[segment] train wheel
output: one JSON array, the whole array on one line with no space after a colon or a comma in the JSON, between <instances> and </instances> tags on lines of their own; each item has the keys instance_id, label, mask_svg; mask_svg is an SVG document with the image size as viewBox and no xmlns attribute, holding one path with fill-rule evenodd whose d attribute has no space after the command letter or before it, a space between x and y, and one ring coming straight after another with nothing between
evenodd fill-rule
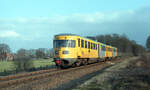
<instances>
[{"instance_id":1,"label":"train wheel","mask_svg":"<svg viewBox=\"0 0 150 90\"><path fill-rule=\"evenodd\" d=\"M88 63L86 59L85 58L84 65L87 65Z\"/></svg>"},{"instance_id":2,"label":"train wheel","mask_svg":"<svg viewBox=\"0 0 150 90\"><path fill-rule=\"evenodd\" d=\"M77 62L76 65L77 67L80 66L81 62Z\"/></svg>"},{"instance_id":3,"label":"train wheel","mask_svg":"<svg viewBox=\"0 0 150 90\"><path fill-rule=\"evenodd\" d=\"M64 61L61 61L61 63L60 68L64 69L68 67L67 63L66 65Z\"/></svg>"},{"instance_id":4,"label":"train wheel","mask_svg":"<svg viewBox=\"0 0 150 90\"><path fill-rule=\"evenodd\" d=\"M72 66L73 68L76 67L76 63L73 63Z\"/></svg>"}]
</instances>

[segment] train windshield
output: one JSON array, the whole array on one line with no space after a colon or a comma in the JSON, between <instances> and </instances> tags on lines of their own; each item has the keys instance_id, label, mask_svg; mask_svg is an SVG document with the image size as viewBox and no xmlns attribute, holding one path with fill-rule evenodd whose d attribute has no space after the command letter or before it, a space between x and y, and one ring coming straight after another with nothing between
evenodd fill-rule
<instances>
[{"instance_id":1,"label":"train windshield","mask_svg":"<svg viewBox=\"0 0 150 90\"><path fill-rule=\"evenodd\" d=\"M75 47L75 40L54 40L54 48L67 47L75 48L73 47Z\"/></svg>"}]
</instances>

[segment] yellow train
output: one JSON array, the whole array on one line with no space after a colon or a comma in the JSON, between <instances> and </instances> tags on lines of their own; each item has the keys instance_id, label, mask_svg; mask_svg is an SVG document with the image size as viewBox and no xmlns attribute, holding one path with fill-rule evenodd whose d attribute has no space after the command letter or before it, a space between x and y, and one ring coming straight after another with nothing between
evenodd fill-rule
<instances>
[{"instance_id":1,"label":"yellow train","mask_svg":"<svg viewBox=\"0 0 150 90\"><path fill-rule=\"evenodd\" d=\"M88 64L88 63L100 61L117 57L117 48L99 42L82 37L77 35L71 34L59 34L54 36L53 47L55 51L55 56L54 60L56 64L56 66L62 67L71 66L80 66L82 64Z\"/></svg>"}]
</instances>

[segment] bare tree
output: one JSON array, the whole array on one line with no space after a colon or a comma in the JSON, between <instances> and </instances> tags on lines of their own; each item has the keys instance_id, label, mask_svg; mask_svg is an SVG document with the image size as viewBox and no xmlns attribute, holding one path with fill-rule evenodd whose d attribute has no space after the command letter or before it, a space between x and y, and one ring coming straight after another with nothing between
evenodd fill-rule
<instances>
[{"instance_id":1,"label":"bare tree","mask_svg":"<svg viewBox=\"0 0 150 90\"><path fill-rule=\"evenodd\" d=\"M0 53L10 53L11 51L8 45L6 44L0 44Z\"/></svg>"},{"instance_id":2,"label":"bare tree","mask_svg":"<svg viewBox=\"0 0 150 90\"><path fill-rule=\"evenodd\" d=\"M31 50L27 50L28 56L31 58L36 58L36 49L29 49Z\"/></svg>"},{"instance_id":3,"label":"bare tree","mask_svg":"<svg viewBox=\"0 0 150 90\"><path fill-rule=\"evenodd\" d=\"M150 35L147 39L146 44L146 48L147 46L148 51L150 51Z\"/></svg>"},{"instance_id":4,"label":"bare tree","mask_svg":"<svg viewBox=\"0 0 150 90\"><path fill-rule=\"evenodd\" d=\"M1 60L5 60L6 58L7 53L11 53L11 51L8 45L6 44L0 44L0 58Z\"/></svg>"},{"instance_id":5,"label":"bare tree","mask_svg":"<svg viewBox=\"0 0 150 90\"><path fill-rule=\"evenodd\" d=\"M19 49L17 52L15 59L15 62L14 63L16 64L17 70L21 71L25 71L28 70L33 67L33 63L26 49Z\"/></svg>"},{"instance_id":6,"label":"bare tree","mask_svg":"<svg viewBox=\"0 0 150 90\"><path fill-rule=\"evenodd\" d=\"M45 52L45 48L38 48L40 49L36 50L36 57L39 58L44 58L46 56Z\"/></svg>"}]
</instances>

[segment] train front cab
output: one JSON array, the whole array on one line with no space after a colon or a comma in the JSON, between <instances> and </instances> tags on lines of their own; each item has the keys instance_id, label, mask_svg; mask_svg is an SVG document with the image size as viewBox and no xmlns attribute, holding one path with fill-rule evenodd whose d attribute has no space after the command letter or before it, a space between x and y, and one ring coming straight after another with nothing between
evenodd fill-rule
<instances>
[{"instance_id":1,"label":"train front cab","mask_svg":"<svg viewBox=\"0 0 150 90\"><path fill-rule=\"evenodd\" d=\"M59 66L64 67L70 65L74 62L75 62L75 61L77 57L76 52L77 54L77 48L76 48L77 46L76 41L77 41L75 36L67 36L63 35L65 36L55 36L53 44L54 43L54 45L53 45L55 50L55 56L54 60L56 64L56 66Z\"/></svg>"}]
</instances>

